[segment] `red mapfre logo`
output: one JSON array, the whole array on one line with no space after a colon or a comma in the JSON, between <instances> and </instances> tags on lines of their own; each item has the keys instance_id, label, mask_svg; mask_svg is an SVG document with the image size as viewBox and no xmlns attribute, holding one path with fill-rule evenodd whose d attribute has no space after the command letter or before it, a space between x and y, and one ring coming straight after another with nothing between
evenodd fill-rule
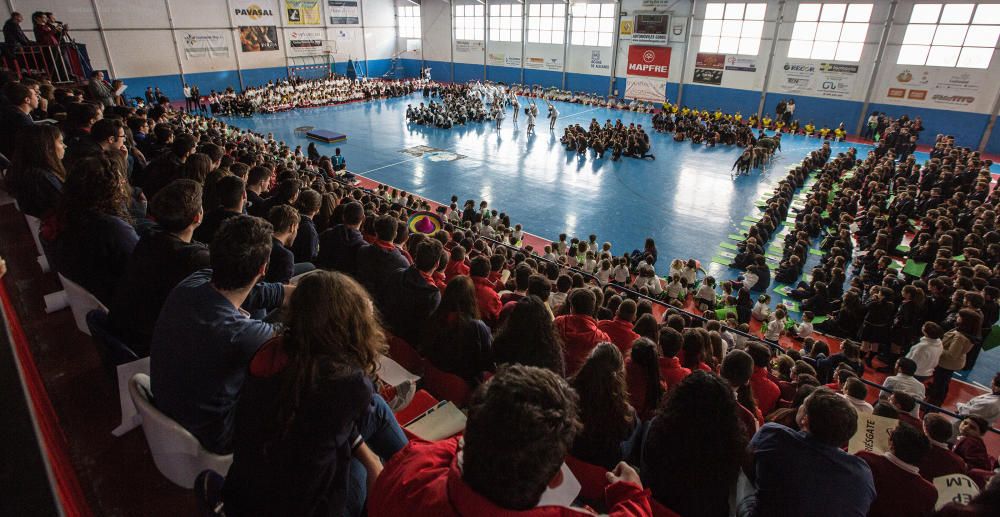
<instances>
[{"instance_id":1,"label":"red mapfre logo","mask_svg":"<svg viewBox=\"0 0 1000 517\"><path fill-rule=\"evenodd\" d=\"M668 78L671 47L655 47L634 45L630 45L628 55L627 75L648 76L662 78Z\"/></svg>"}]
</instances>

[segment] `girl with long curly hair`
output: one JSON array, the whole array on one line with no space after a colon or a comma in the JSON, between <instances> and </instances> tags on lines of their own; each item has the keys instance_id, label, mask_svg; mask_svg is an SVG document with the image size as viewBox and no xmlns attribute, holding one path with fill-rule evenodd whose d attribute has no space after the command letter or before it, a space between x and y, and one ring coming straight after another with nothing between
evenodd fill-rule
<instances>
[{"instance_id":1,"label":"girl with long curly hair","mask_svg":"<svg viewBox=\"0 0 1000 517\"><path fill-rule=\"evenodd\" d=\"M228 515L360 515L368 492L385 462L407 442L390 409L374 389L379 356L387 349L386 339L368 294L356 281L341 273L320 271L303 278L291 297L283 333L262 346L251 361L247 380L243 387L236 413L233 462L222 491Z\"/></svg>"},{"instance_id":2,"label":"girl with long curly hair","mask_svg":"<svg viewBox=\"0 0 1000 517\"><path fill-rule=\"evenodd\" d=\"M635 411L628 402L628 392L622 355L616 346L610 343L600 343L592 352L578 373L569 381L580 397L579 409L584 430L576 437L571 453L580 460L611 469L631 452L631 445L638 426L638 420Z\"/></svg>"}]
</instances>

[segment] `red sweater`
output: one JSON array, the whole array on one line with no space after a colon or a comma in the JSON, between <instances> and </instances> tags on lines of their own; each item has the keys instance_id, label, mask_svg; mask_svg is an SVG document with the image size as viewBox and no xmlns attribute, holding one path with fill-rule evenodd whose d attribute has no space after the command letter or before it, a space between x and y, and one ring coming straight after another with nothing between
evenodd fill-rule
<instances>
[{"instance_id":1,"label":"red sweater","mask_svg":"<svg viewBox=\"0 0 1000 517\"><path fill-rule=\"evenodd\" d=\"M964 474L968 471L963 459L952 451L933 444L932 443L930 449L919 465L920 473L925 479L932 482L934 478L959 473Z\"/></svg>"},{"instance_id":2,"label":"red sweater","mask_svg":"<svg viewBox=\"0 0 1000 517\"><path fill-rule=\"evenodd\" d=\"M543 506L521 511L504 509L476 492L465 483L456 461L460 439L453 438L437 442L412 441L388 462L368 497L368 513L373 517L394 517L404 515L414 517L489 516L520 517L545 517L594 515L588 509L557 506ZM605 502L610 509L609 515L617 517L652 517L649 492L633 484L619 482L605 488Z\"/></svg>"},{"instance_id":3,"label":"red sweater","mask_svg":"<svg viewBox=\"0 0 1000 517\"><path fill-rule=\"evenodd\" d=\"M668 390L678 384L687 376L691 373L690 369L681 366L679 358L675 357L660 357L659 364L661 380L665 383Z\"/></svg>"},{"instance_id":4,"label":"red sweater","mask_svg":"<svg viewBox=\"0 0 1000 517\"><path fill-rule=\"evenodd\" d=\"M877 495L869 510L868 517L924 516L933 514L938 495L936 487L918 474L908 472L882 455L861 451L856 455L866 462L871 469Z\"/></svg>"},{"instance_id":5,"label":"red sweater","mask_svg":"<svg viewBox=\"0 0 1000 517\"><path fill-rule=\"evenodd\" d=\"M468 276L470 271L469 266L463 261L449 261L444 271L446 283L454 277L463 275Z\"/></svg>"},{"instance_id":6,"label":"red sweater","mask_svg":"<svg viewBox=\"0 0 1000 517\"><path fill-rule=\"evenodd\" d=\"M961 457L965 462L969 469L978 469L991 470L991 460L983 440L979 437L961 436L954 447L954 453Z\"/></svg>"},{"instance_id":7,"label":"red sweater","mask_svg":"<svg viewBox=\"0 0 1000 517\"><path fill-rule=\"evenodd\" d=\"M769 414L774 408L780 397L780 387L768 378L766 368L762 367L755 367L754 372L750 380L751 387L761 413L765 416Z\"/></svg>"},{"instance_id":8,"label":"red sweater","mask_svg":"<svg viewBox=\"0 0 1000 517\"><path fill-rule=\"evenodd\" d=\"M611 338L604 332L597 327L597 323L592 316L571 314L555 317L554 324L564 343L564 359L567 377L574 376L584 363L592 350L601 342L610 342Z\"/></svg>"},{"instance_id":9,"label":"red sweater","mask_svg":"<svg viewBox=\"0 0 1000 517\"><path fill-rule=\"evenodd\" d=\"M656 408L655 402L647 400L647 392L649 385L649 378L639 366L632 362L631 357L625 358L625 366L626 378L628 389L629 401L641 419L648 420L652 415ZM665 392L667 390L666 384L661 380L661 386Z\"/></svg>"},{"instance_id":10,"label":"red sweater","mask_svg":"<svg viewBox=\"0 0 1000 517\"><path fill-rule=\"evenodd\" d=\"M490 328L495 328L498 321L502 305L499 297L492 284L487 278L481 277L473 277L472 279L475 286L476 297L481 318Z\"/></svg>"},{"instance_id":11,"label":"red sweater","mask_svg":"<svg viewBox=\"0 0 1000 517\"><path fill-rule=\"evenodd\" d=\"M612 320L604 320L597 323L597 327L608 335L611 339L612 343L618 347L624 357L628 357L630 351L633 343L640 336L633 331L633 323L616 317Z\"/></svg>"}]
</instances>

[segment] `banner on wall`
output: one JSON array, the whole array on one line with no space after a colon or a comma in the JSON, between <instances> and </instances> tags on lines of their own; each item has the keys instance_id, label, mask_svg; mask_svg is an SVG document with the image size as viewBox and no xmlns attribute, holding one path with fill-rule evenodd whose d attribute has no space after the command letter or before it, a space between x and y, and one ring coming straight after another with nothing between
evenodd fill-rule
<instances>
[{"instance_id":1,"label":"banner on wall","mask_svg":"<svg viewBox=\"0 0 1000 517\"><path fill-rule=\"evenodd\" d=\"M721 85L727 56L725 54L707 53L697 53L693 76L693 82L702 84Z\"/></svg>"},{"instance_id":2,"label":"banner on wall","mask_svg":"<svg viewBox=\"0 0 1000 517\"><path fill-rule=\"evenodd\" d=\"M224 57L228 57L230 53L229 42L229 36L225 31L209 30L202 30L198 31L184 31L181 35L184 57L189 60L196 59L206 59Z\"/></svg>"},{"instance_id":3,"label":"banner on wall","mask_svg":"<svg viewBox=\"0 0 1000 517\"><path fill-rule=\"evenodd\" d=\"M563 71L563 60L559 57L544 57L526 56L523 67L533 69L540 70L559 71Z\"/></svg>"},{"instance_id":4,"label":"banner on wall","mask_svg":"<svg viewBox=\"0 0 1000 517\"><path fill-rule=\"evenodd\" d=\"M974 71L940 70L921 67L917 68L898 68L885 95L889 98L912 101L928 107L953 108L959 107L969 108L981 101L981 91L985 80L982 74Z\"/></svg>"},{"instance_id":5,"label":"banner on wall","mask_svg":"<svg viewBox=\"0 0 1000 517\"><path fill-rule=\"evenodd\" d=\"M851 97L856 91L856 84L859 67L855 65L831 63L796 62L785 62L780 70L776 88L780 91L787 93L836 98L844 98Z\"/></svg>"},{"instance_id":6,"label":"banner on wall","mask_svg":"<svg viewBox=\"0 0 1000 517\"><path fill-rule=\"evenodd\" d=\"M455 40L455 51L465 53L475 52L476 53L482 53L485 49L483 40Z\"/></svg>"},{"instance_id":7,"label":"banner on wall","mask_svg":"<svg viewBox=\"0 0 1000 517\"><path fill-rule=\"evenodd\" d=\"M631 17L623 17L620 21L620 25L619 34L620 38L626 39L630 40L632 35L634 32L634 19ZM629 38L624 38L627 36Z\"/></svg>"},{"instance_id":8,"label":"banner on wall","mask_svg":"<svg viewBox=\"0 0 1000 517\"><path fill-rule=\"evenodd\" d=\"M302 56L319 55L323 54L326 50L324 43L325 35L325 29L319 28L304 28L300 29L286 29L285 33L286 37L286 48L290 56Z\"/></svg>"},{"instance_id":9,"label":"banner on wall","mask_svg":"<svg viewBox=\"0 0 1000 517\"><path fill-rule=\"evenodd\" d=\"M239 26L241 48L244 53L252 52L271 51L275 51L279 49L276 26Z\"/></svg>"},{"instance_id":10,"label":"banner on wall","mask_svg":"<svg viewBox=\"0 0 1000 517\"><path fill-rule=\"evenodd\" d=\"M725 60L725 65L724 69L728 71L747 72L756 72L757 70L755 57L738 57L734 55L728 55Z\"/></svg>"},{"instance_id":11,"label":"banner on wall","mask_svg":"<svg viewBox=\"0 0 1000 517\"><path fill-rule=\"evenodd\" d=\"M303 25L318 25L322 24L321 0L284 0L286 22L288 26Z\"/></svg>"},{"instance_id":12,"label":"banner on wall","mask_svg":"<svg viewBox=\"0 0 1000 517\"><path fill-rule=\"evenodd\" d=\"M360 23L360 17L359 2L356 0L328 0L327 7L327 11L330 25L355 25Z\"/></svg>"},{"instance_id":13,"label":"banner on wall","mask_svg":"<svg viewBox=\"0 0 1000 517\"><path fill-rule=\"evenodd\" d=\"M230 4L232 8L231 15L235 26L275 26L279 23L274 13L273 1L263 0L231 0Z\"/></svg>"},{"instance_id":14,"label":"banner on wall","mask_svg":"<svg viewBox=\"0 0 1000 517\"><path fill-rule=\"evenodd\" d=\"M669 74L671 47L661 47L634 45L629 45L625 97L628 98L659 103L665 102L665 91L667 79Z\"/></svg>"},{"instance_id":15,"label":"banner on wall","mask_svg":"<svg viewBox=\"0 0 1000 517\"><path fill-rule=\"evenodd\" d=\"M591 71L606 72L610 70L610 64L603 54L602 50L591 50L591 57L589 63L589 68Z\"/></svg>"},{"instance_id":16,"label":"banner on wall","mask_svg":"<svg viewBox=\"0 0 1000 517\"><path fill-rule=\"evenodd\" d=\"M636 13L634 17L634 26L631 38L632 42L647 43L666 43L668 39L669 25L670 16L666 14L646 14Z\"/></svg>"}]
</instances>

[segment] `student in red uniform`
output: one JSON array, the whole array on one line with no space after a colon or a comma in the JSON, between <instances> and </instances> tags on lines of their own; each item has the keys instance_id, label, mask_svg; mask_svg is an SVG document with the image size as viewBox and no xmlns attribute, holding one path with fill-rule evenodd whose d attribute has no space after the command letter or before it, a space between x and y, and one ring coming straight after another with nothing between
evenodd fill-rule
<instances>
[{"instance_id":1,"label":"student in red uniform","mask_svg":"<svg viewBox=\"0 0 1000 517\"><path fill-rule=\"evenodd\" d=\"M472 260L470 268L470 274L474 284L476 296L481 318L486 324L492 328L496 328L498 324L499 316L502 305L500 298L493 285L488 279L491 270L490 261L486 257L480 256Z\"/></svg>"},{"instance_id":2,"label":"student in red uniform","mask_svg":"<svg viewBox=\"0 0 1000 517\"><path fill-rule=\"evenodd\" d=\"M570 507L571 496L558 499L539 507L540 500L561 485L564 460L581 427L577 407L577 395L562 378L548 370L520 365L502 367L496 375L474 392L463 437L434 442L413 441L387 463L369 496L368 512L373 517L394 517L398 516L431 517L507 515L532 516L578 516L594 514L588 508ZM628 464L619 463L614 472L608 474L609 485L604 492L609 515L617 517L652 515L648 491L644 491L638 475Z\"/></svg>"},{"instance_id":3,"label":"student in red uniform","mask_svg":"<svg viewBox=\"0 0 1000 517\"><path fill-rule=\"evenodd\" d=\"M567 376L573 376L580 369L593 348L602 342L610 342L611 338L597 327L597 323L593 316L597 299L593 292L585 288L579 288L570 292L567 302L570 306L570 314L557 317L554 321L555 326L564 344L565 371Z\"/></svg>"},{"instance_id":4,"label":"student in red uniform","mask_svg":"<svg viewBox=\"0 0 1000 517\"><path fill-rule=\"evenodd\" d=\"M630 348L632 344L639 336L633 329L637 306L635 301L630 299L625 299L619 306L615 318L611 320L606 320L598 322L597 327L608 335L624 356L627 356Z\"/></svg>"},{"instance_id":5,"label":"student in red uniform","mask_svg":"<svg viewBox=\"0 0 1000 517\"><path fill-rule=\"evenodd\" d=\"M864 451L858 452L857 456L866 462L871 469L877 496L868 511L868 517L925 516L932 514L937 500L937 491L933 484L920 476L918 466L930 448L928 440L919 430L905 423L900 423L889 435L890 451L883 455Z\"/></svg>"},{"instance_id":6,"label":"student in red uniform","mask_svg":"<svg viewBox=\"0 0 1000 517\"><path fill-rule=\"evenodd\" d=\"M766 417L774 408L780 396L780 388L767 377L767 371L770 361L770 352L767 346L756 342L748 344L746 350L754 360L754 373L750 380L750 384L760 412Z\"/></svg>"},{"instance_id":7,"label":"student in red uniform","mask_svg":"<svg viewBox=\"0 0 1000 517\"><path fill-rule=\"evenodd\" d=\"M468 276L470 272L469 266L465 263L466 251L462 246L455 246L450 253L450 258L444 272L445 276L445 282L449 282L453 277L463 275Z\"/></svg>"},{"instance_id":8,"label":"student in red uniform","mask_svg":"<svg viewBox=\"0 0 1000 517\"><path fill-rule=\"evenodd\" d=\"M659 360L660 372L660 378L665 384L667 390L680 383L685 377L691 373L691 370L682 366L680 361L677 356L681 349L683 344L683 336L676 330L670 327L663 327L660 331L658 342L660 350L661 356Z\"/></svg>"},{"instance_id":9,"label":"student in red uniform","mask_svg":"<svg viewBox=\"0 0 1000 517\"><path fill-rule=\"evenodd\" d=\"M962 420L959 426L959 437L953 449L956 454L963 458L969 469L978 469L991 470L991 461L982 437L989 430L989 423L983 418L976 416L969 416Z\"/></svg>"},{"instance_id":10,"label":"student in red uniform","mask_svg":"<svg viewBox=\"0 0 1000 517\"><path fill-rule=\"evenodd\" d=\"M641 420L649 420L657 408L666 390L666 387L660 376L659 358L657 352L656 345L649 338L639 338L632 345L629 356L626 360L625 367L629 403L634 407Z\"/></svg>"},{"instance_id":11,"label":"student in red uniform","mask_svg":"<svg viewBox=\"0 0 1000 517\"><path fill-rule=\"evenodd\" d=\"M926 480L931 481L937 477L955 474L965 474L967 470L966 464L962 458L950 450L948 443L953 434L953 427L951 421L939 413L928 413L923 420L923 430L929 440L930 446L929 450L918 465L920 469L920 473Z\"/></svg>"},{"instance_id":12,"label":"student in red uniform","mask_svg":"<svg viewBox=\"0 0 1000 517\"><path fill-rule=\"evenodd\" d=\"M747 439L751 438L763 421L763 417L757 407L750 385L750 381L754 371L754 363L750 355L740 350L734 350L725 357L720 368L720 374L730 385L739 404L738 413L744 429Z\"/></svg>"},{"instance_id":13,"label":"student in red uniform","mask_svg":"<svg viewBox=\"0 0 1000 517\"><path fill-rule=\"evenodd\" d=\"M580 370L569 382L579 395L579 414L584 427L577 436L572 448L572 456L588 463L601 466L609 470L629 455L639 428L635 409L629 404L623 359L619 350L611 343L602 343L594 349Z\"/></svg>"}]
</instances>

